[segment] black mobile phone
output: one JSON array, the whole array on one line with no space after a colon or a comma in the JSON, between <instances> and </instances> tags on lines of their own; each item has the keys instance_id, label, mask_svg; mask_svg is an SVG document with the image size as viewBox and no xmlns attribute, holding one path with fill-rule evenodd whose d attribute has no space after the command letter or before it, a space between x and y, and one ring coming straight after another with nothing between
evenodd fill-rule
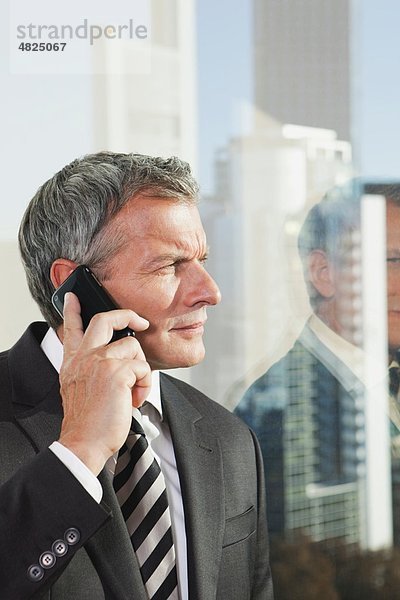
<instances>
[{"instance_id":1,"label":"black mobile phone","mask_svg":"<svg viewBox=\"0 0 400 600\"><path fill-rule=\"evenodd\" d=\"M64 296L68 292L73 292L78 297L81 307L81 315L84 329L85 331L91 319L96 313L109 311L118 308L111 297L89 268L84 265L79 265L53 294L51 299L53 305L59 314L63 317ZM128 327L121 330L115 330L110 342L129 336L135 336L134 331Z\"/></svg>"}]
</instances>

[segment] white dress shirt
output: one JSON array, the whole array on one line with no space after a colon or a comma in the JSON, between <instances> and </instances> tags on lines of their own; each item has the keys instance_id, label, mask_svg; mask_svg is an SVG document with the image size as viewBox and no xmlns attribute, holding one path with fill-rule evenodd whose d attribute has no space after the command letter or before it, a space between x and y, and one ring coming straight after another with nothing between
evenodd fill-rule
<instances>
[{"instance_id":1,"label":"white dress shirt","mask_svg":"<svg viewBox=\"0 0 400 600\"><path fill-rule=\"evenodd\" d=\"M350 369L359 380L363 381L364 367L365 358L364 357L364 351L360 348L352 344L328 327L321 319L312 313L308 321L308 325L321 342Z\"/></svg>"},{"instance_id":2,"label":"white dress shirt","mask_svg":"<svg viewBox=\"0 0 400 600\"><path fill-rule=\"evenodd\" d=\"M163 473L166 485L175 547L179 594L181 600L188 600L187 545L183 505L179 477L173 445L168 425L163 419L163 415L158 371L153 371L151 391L141 411L143 427L149 443ZM102 487L98 479L74 453L60 443L56 441L50 445L50 449L65 465L73 474L92 497L100 504L103 492ZM50 328L43 339L41 345L43 351L56 370L60 372L63 356L63 347L54 330ZM106 467L113 476L117 458L117 453L107 461Z\"/></svg>"}]
</instances>

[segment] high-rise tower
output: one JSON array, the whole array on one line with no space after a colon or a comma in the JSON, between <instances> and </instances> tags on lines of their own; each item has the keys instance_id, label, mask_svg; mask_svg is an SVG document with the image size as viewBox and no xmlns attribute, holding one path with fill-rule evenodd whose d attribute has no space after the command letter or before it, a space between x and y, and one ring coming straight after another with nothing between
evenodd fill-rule
<instances>
[{"instance_id":1,"label":"high-rise tower","mask_svg":"<svg viewBox=\"0 0 400 600\"><path fill-rule=\"evenodd\" d=\"M351 141L351 70L352 66L351 23L352 0L254 0L254 102L257 107L281 122L332 129L337 132L339 139Z\"/></svg>"}]
</instances>

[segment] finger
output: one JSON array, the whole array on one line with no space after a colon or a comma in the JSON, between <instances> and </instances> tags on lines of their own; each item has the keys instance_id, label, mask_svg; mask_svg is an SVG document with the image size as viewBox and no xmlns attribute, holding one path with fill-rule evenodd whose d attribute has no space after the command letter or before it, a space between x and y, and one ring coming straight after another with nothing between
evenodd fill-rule
<instances>
[{"instance_id":1,"label":"finger","mask_svg":"<svg viewBox=\"0 0 400 600\"><path fill-rule=\"evenodd\" d=\"M146 361L144 353L137 338L129 336L127 336L108 345L104 348L104 356L108 358L123 359L136 359Z\"/></svg>"},{"instance_id":2,"label":"finger","mask_svg":"<svg viewBox=\"0 0 400 600\"><path fill-rule=\"evenodd\" d=\"M132 360L128 363L134 375L135 380L133 383L132 387L140 386L141 387L151 388L151 383L152 381L151 376L151 372L149 364L145 361L139 360Z\"/></svg>"},{"instance_id":3,"label":"finger","mask_svg":"<svg viewBox=\"0 0 400 600\"><path fill-rule=\"evenodd\" d=\"M140 406L148 395L151 388L152 380L150 367L147 362L139 360L131 360L127 361L121 361L114 373L114 377L115 381L119 380L122 385L130 388L132 395L132 404L135 406ZM133 398L141 398L140 404L138 404L133 402Z\"/></svg>"},{"instance_id":4,"label":"finger","mask_svg":"<svg viewBox=\"0 0 400 600\"><path fill-rule=\"evenodd\" d=\"M66 292L64 299L63 315L64 319L63 330L63 336L64 354L67 354L73 351L76 351L80 345L84 334L79 300L75 294L71 292Z\"/></svg>"},{"instance_id":5,"label":"finger","mask_svg":"<svg viewBox=\"0 0 400 600\"><path fill-rule=\"evenodd\" d=\"M149 395L152 386L148 387L135 386L132 391L132 406L136 408L140 408L142 406Z\"/></svg>"},{"instance_id":6,"label":"finger","mask_svg":"<svg viewBox=\"0 0 400 600\"><path fill-rule=\"evenodd\" d=\"M139 408L144 402L148 396L151 390L152 380L152 376L150 368L146 371L143 370L143 376L141 377L138 376L135 385L132 390L132 404L135 408Z\"/></svg>"},{"instance_id":7,"label":"finger","mask_svg":"<svg viewBox=\"0 0 400 600\"><path fill-rule=\"evenodd\" d=\"M104 351L105 357L121 360L126 364L126 359L129 358L130 377L127 381L127 385L131 388L132 400L132 405L138 409L144 403L150 392L152 383L152 379L150 366L146 361L145 356L140 344L136 338L127 337L111 344L105 347Z\"/></svg>"},{"instance_id":8,"label":"finger","mask_svg":"<svg viewBox=\"0 0 400 600\"><path fill-rule=\"evenodd\" d=\"M91 320L86 330L84 338L82 343L82 347L88 349L108 344L112 337L114 330L120 330L129 327L137 331L143 331L149 327L149 322L138 315L134 312L128 309L119 309L96 314Z\"/></svg>"}]
</instances>

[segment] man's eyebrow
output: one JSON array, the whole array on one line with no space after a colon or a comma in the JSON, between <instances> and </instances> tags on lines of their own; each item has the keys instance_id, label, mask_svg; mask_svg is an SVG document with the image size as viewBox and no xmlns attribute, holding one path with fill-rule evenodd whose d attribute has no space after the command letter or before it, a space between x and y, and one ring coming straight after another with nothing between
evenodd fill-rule
<instances>
[{"instance_id":1,"label":"man's eyebrow","mask_svg":"<svg viewBox=\"0 0 400 600\"><path fill-rule=\"evenodd\" d=\"M155 257L150 260L149 263L150 266L162 264L167 263L172 263L178 260L183 260L186 258L182 253L178 252L171 252L163 254L162 254Z\"/></svg>"},{"instance_id":2,"label":"man's eyebrow","mask_svg":"<svg viewBox=\"0 0 400 600\"><path fill-rule=\"evenodd\" d=\"M400 247L388 247L387 250L387 256L398 257L400 257Z\"/></svg>"},{"instance_id":3,"label":"man's eyebrow","mask_svg":"<svg viewBox=\"0 0 400 600\"><path fill-rule=\"evenodd\" d=\"M182 262L192 260L192 255L188 252L177 250L174 253L173 251L163 254L161 254L151 259L148 263L148 267L156 267L163 264L168 263ZM207 260L209 253L209 246L207 246L200 256L200 260Z\"/></svg>"}]
</instances>

